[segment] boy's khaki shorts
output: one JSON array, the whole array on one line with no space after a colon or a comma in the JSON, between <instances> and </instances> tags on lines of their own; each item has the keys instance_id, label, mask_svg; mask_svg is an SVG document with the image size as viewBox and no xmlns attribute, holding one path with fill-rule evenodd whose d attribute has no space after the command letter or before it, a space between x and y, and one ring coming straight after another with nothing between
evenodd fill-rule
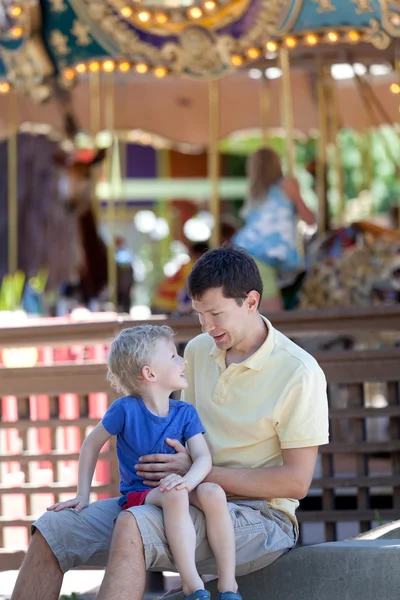
<instances>
[{"instance_id":1,"label":"boy's khaki shorts","mask_svg":"<svg viewBox=\"0 0 400 600\"><path fill-rule=\"evenodd\" d=\"M88 565L102 567L106 566L111 539L115 520L121 512L117 499L107 499L92 503L79 514L68 508L59 512L47 511L32 526L33 531L37 528L46 540L57 559L64 573L74 567ZM285 552L292 548L296 542L296 533L292 522L284 513L268 508L267 503L262 501L237 501L228 505L235 531L237 559L237 575L241 576L269 565ZM175 571L165 534L161 509L148 505L129 508L135 518L142 536L147 570L158 571ZM205 522L203 513L191 505L190 510L195 526L197 539L196 550L196 562L200 574L216 575L216 565L206 538Z\"/></svg>"}]
</instances>

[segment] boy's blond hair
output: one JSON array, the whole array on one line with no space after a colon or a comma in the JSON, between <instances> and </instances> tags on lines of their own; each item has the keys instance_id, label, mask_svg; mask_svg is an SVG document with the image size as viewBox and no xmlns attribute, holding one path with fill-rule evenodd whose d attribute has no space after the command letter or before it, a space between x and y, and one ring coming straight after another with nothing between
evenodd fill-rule
<instances>
[{"instance_id":1,"label":"boy's blond hair","mask_svg":"<svg viewBox=\"0 0 400 600\"><path fill-rule=\"evenodd\" d=\"M116 390L127 395L132 395L137 394L140 390L140 383L143 379L141 372L144 366L149 366L157 342L163 339L172 341L174 335L172 329L167 326L142 325L125 329L119 332L112 341L108 357L108 369L107 378Z\"/></svg>"}]
</instances>

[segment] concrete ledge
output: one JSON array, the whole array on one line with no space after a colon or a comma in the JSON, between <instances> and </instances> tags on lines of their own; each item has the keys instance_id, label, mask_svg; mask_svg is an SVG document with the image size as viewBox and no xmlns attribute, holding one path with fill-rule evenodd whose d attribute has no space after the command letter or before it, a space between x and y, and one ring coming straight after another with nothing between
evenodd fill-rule
<instances>
[{"instance_id":1,"label":"concrete ledge","mask_svg":"<svg viewBox=\"0 0 400 600\"><path fill-rule=\"evenodd\" d=\"M25 551L21 550L8 550L1 548L0 551L0 572L2 571L15 570L19 569L22 563L25 556Z\"/></svg>"},{"instance_id":2,"label":"concrete ledge","mask_svg":"<svg viewBox=\"0 0 400 600\"><path fill-rule=\"evenodd\" d=\"M365 533L361 534L353 539L360 540L365 540L388 539L400 539L400 520L396 520L388 524L383 525L375 528Z\"/></svg>"},{"instance_id":3,"label":"concrete ledge","mask_svg":"<svg viewBox=\"0 0 400 600\"><path fill-rule=\"evenodd\" d=\"M293 550L284 555L271 566L238 579L241 592L245 600L397 600L400 596L400 540L379 539L375 540L353 540L342 542L328 543L305 547ZM217 583L213 581L206 588L215 593ZM176 594L169 597L168 600L181 600L183 596Z\"/></svg>"}]
</instances>

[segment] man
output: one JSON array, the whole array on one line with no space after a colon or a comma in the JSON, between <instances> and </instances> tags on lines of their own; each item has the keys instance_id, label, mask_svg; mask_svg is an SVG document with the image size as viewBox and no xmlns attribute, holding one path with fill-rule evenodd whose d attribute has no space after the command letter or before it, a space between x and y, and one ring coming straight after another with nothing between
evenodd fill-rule
<instances>
[{"instance_id":1,"label":"man","mask_svg":"<svg viewBox=\"0 0 400 600\"><path fill-rule=\"evenodd\" d=\"M263 289L257 265L246 252L235 248L218 248L203 255L194 266L188 280L188 291L204 332L189 343L185 355L188 361L186 400L195 404L206 430L214 465L207 481L218 483L227 493L236 536L237 575L242 575L270 564L295 544L298 530L295 515L298 500L305 496L312 480L319 445L328 443L328 415L325 377L315 360L274 328L258 311ZM149 506L136 507L121 513L116 498L94 503L78 514L73 511L45 514L33 525L36 529L25 561L18 577L12 600L57 600L64 572L75 566L86 564L108 565L97 600L143 599L146 570L172 570L171 555L166 542L160 508ZM137 473L154 485L169 472L185 474L191 465L186 449L172 439L176 454L144 456L137 466ZM205 536L204 518L201 512L192 508L197 537L196 562L200 573L215 574L215 564Z\"/></svg>"}]
</instances>

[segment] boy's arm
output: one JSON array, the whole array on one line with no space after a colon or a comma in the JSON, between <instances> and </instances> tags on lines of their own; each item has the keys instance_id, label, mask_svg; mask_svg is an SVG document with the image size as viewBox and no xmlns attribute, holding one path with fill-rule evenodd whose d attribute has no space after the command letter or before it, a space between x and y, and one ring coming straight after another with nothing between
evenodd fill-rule
<instances>
[{"instance_id":1,"label":"boy's arm","mask_svg":"<svg viewBox=\"0 0 400 600\"><path fill-rule=\"evenodd\" d=\"M211 455L203 434L200 433L190 438L187 442L188 448L193 462L190 468L184 477L173 474L168 476L160 482L159 487L160 491L168 491L174 488L178 489L187 488L190 492L202 482L211 470L212 466L212 460Z\"/></svg>"},{"instance_id":2,"label":"boy's arm","mask_svg":"<svg viewBox=\"0 0 400 600\"><path fill-rule=\"evenodd\" d=\"M46 510L60 511L66 508L73 508L78 512L87 506L89 502L90 492L93 476L100 451L104 444L110 439L111 435L100 422L85 439L80 452L78 474L78 487L76 497L70 500L54 504Z\"/></svg>"}]
</instances>

